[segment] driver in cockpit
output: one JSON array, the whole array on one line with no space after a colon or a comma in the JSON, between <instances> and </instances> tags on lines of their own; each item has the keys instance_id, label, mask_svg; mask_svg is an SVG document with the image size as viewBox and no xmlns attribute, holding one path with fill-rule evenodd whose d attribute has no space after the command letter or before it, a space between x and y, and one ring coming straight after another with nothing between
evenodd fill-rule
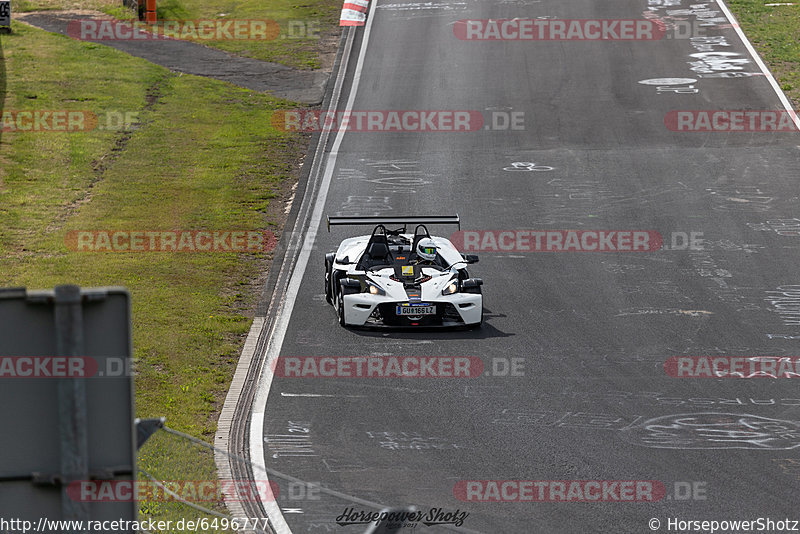
<instances>
[{"instance_id":1,"label":"driver in cockpit","mask_svg":"<svg viewBox=\"0 0 800 534\"><path fill-rule=\"evenodd\" d=\"M417 243L416 253L417 259L411 263L413 264L420 265L437 265L436 259L437 261L438 248L432 239L428 238L423 238Z\"/></svg>"}]
</instances>

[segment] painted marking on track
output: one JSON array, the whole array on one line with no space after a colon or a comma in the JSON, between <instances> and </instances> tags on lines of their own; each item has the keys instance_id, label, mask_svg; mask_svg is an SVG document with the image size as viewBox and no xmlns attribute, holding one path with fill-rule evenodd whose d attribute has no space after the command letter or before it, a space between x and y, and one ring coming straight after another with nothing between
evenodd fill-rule
<instances>
[{"instance_id":1,"label":"painted marking on track","mask_svg":"<svg viewBox=\"0 0 800 534\"><path fill-rule=\"evenodd\" d=\"M513 162L510 166L502 168L505 171L513 172L518 171L526 172L535 171L550 171L554 170L554 167L548 166L538 165L533 162Z\"/></svg>"},{"instance_id":2,"label":"painted marking on track","mask_svg":"<svg viewBox=\"0 0 800 534\"><path fill-rule=\"evenodd\" d=\"M699 80L692 78L655 78L651 79L647 79L638 81L639 84L648 85L678 85L691 84L696 82Z\"/></svg>"},{"instance_id":3,"label":"painted marking on track","mask_svg":"<svg viewBox=\"0 0 800 534\"><path fill-rule=\"evenodd\" d=\"M348 395L326 394L318 394L296 393L291 393L281 392L281 397L309 397L314 398L318 397L323 398L363 398L367 396L361 395Z\"/></svg>"},{"instance_id":4,"label":"painted marking on track","mask_svg":"<svg viewBox=\"0 0 800 534\"><path fill-rule=\"evenodd\" d=\"M670 308L659 308L646 307L642 308L632 308L620 310L620 313L616 314L615 317L645 315L670 315L694 317L706 317L714 314L713 312L705 310L690 310Z\"/></svg>"},{"instance_id":5,"label":"painted marking on track","mask_svg":"<svg viewBox=\"0 0 800 534\"><path fill-rule=\"evenodd\" d=\"M640 80L638 83L643 85L656 86L657 94L671 93L676 94L698 94L701 90L692 85L698 81L693 78L655 78L653 79Z\"/></svg>"},{"instance_id":6,"label":"painted marking on track","mask_svg":"<svg viewBox=\"0 0 800 534\"><path fill-rule=\"evenodd\" d=\"M800 422L763 417L749 414L706 412L668 415L650 419L629 429L623 434L631 442L647 447L673 449L737 449L786 450L800 448Z\"/></svg>"},{"instance_id":7,"label":"painted marking on track","mask_svg":"<svg viewBox=\"0 0 800 534\"><path fill-rule=\"evenodd\" d=\"M427 10L462 10L466 9L467 4L463 2L439 3L429 2L422 2L418 3L404 3L384 4L378 7L379 9L393 11L404 11Z\"/></svg>"}]
</instances>

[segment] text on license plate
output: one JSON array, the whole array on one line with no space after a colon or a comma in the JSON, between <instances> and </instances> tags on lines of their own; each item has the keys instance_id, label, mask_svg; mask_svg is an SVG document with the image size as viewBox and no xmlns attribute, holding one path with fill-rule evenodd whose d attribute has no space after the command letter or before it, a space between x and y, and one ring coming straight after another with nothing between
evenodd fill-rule
<instances>
[{"instance_id":1,"label":"text on license plate","mask_svg":"<svg viewBox=\"0 0 800 534\"><path fill-rule=\"evenodd\" d=\"M413 316L428 315L435 315L436 311L436 306L410 306L400 305L396 307L396 315L409 315Z\"/></svg>"}]
</instances>

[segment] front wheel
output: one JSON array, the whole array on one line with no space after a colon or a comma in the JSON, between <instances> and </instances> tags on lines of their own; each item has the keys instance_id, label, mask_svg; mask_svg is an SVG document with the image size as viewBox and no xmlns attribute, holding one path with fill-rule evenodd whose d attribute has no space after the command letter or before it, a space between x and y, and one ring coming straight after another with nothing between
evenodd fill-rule
<instances>
[{"instance_id":1,"label":"front wheel","mask_svg":"<svg viewBox=\"0 0 800 534\"><path fill-rule=\"evenodd\" d=\"M338 321L340 326L346 327L344 308L343 291L339 290L337 297L337 304L336 309L337 307Z\"/></svg>"},{"instance_id":2,"label":"front wheel","mask_svg":"<svg viewBox=\"0 0 800 534\"><path fill-rule=\"evenodd\" d=\"M329 260L326 257L325 264L325 272L324 276L325 286L325 298L327 303L333 304L333 298L331 288L331 276L332 266Z\"/></svg>"}]
</instances>

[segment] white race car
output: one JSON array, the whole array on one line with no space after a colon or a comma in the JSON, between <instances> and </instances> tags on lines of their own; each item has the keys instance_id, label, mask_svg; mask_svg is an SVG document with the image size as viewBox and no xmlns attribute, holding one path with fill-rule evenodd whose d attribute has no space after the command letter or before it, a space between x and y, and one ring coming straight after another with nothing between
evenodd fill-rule
<instances>
[{"instance_id":1,"label":"white race car","mask_svg":"<svg viewBox=\"0 0 800 534\"><path fill-rule=\"evenodd\" d=\"M336 309L340 326L424 327L480 326L483 320L482 279L469 277L465 266L479 261L476 255L461 255L448 239L429 235L426 224L460 224L459 216L399 217L338 217L328 216L328 227L342 225L375 225L371 235L349 238L342 241L335 253L325 254L325 297ZM406 226L417 224L413 233L406 233Z\"/></svg>"}]
</instances>

